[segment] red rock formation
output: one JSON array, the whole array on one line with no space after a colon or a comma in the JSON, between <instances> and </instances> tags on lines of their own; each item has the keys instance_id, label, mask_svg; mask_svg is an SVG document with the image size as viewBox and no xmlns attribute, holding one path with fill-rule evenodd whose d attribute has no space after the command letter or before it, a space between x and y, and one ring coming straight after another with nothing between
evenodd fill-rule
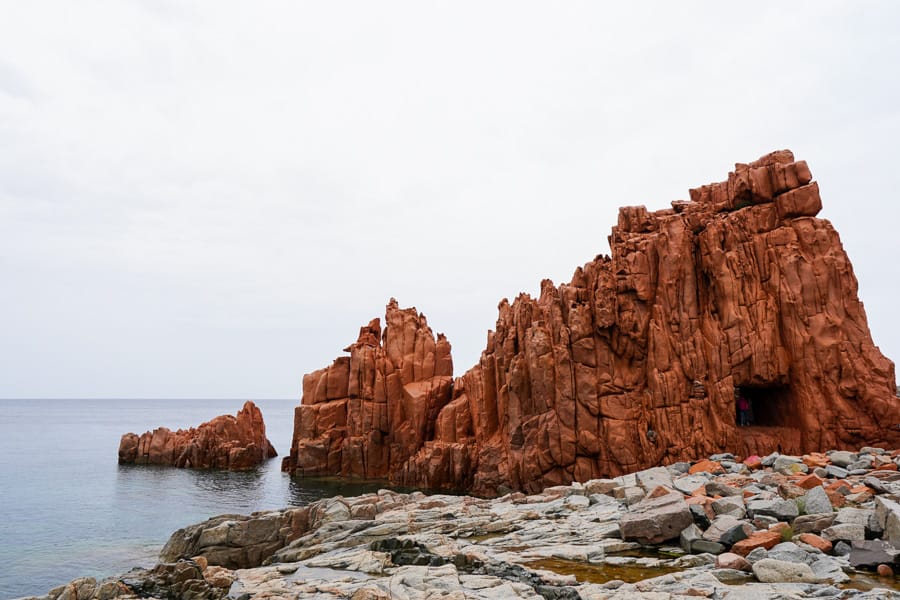
<instances>
[{"instance_id":1,"label":"red rock formation","mask_svg":"<svg viewBox=\"0 0 900 600\"><path fill-rule=\"evenodd\" d=\"M122 436L118 454L120 464L150 464L192 468L221 468L233 470L246 470L257 466L267 459L278 455L266 436L265 426L261 412L253 402L247 400L236 416L226 415L219 416L197 427L173 432L163 426L139 436L133 433L127 433Z\"/></svg>"},{"instance_id":2,"label":"red rock formation","mask_svg":"<svg viewBox=\"0 0 900 600\"><path fill-rule=\"evenodd\" d=\"M399 465L403 465L429 440L434 439L436 417L450 400L452 388L452 364L449 344L441 334L436 341L424 315L418 314L415 309L400 309L393 298L386 310L386 327L383 333L378 318L361 328L358 341L345 349L351 356L337 358L331 366L303 376L303 401L295 410L294 437L291 453L284 463L286 470L308 475L339 474L372 478L387 478Z\"/></svg>"},{"instance_id":3,"label":"red rock formation","mask_svg":"<svg viewBox=\"0 0 900 600\"><path fill-rule=\"evenodd\" d=\"M777 450L793 454L869 444L896 447L900 440L900 401L895 395L894 365L872 343L852 267L830 222L815 217L821 207L819 191L805 162L796 162L789 151L777 151L749 164L738 164L726 181L691 190L691 201L675 201L670 209L650 212L642 206L622 208L609 240L612 257L599 256L576 271L571 282L557 287L545 279L538 299L525 295L500 303L498 321L478 364L451 384L449 345L441 335L436 343L422 316L389 304L383 340L377 319L363 329L349 356L305 377L302 404L297 408L292 450L283 467L290 472L385 477L406 485L468 489L490 495L505 487L533 491L546 486L612 475L723 451L746 455ZM754 426L736 426L734 396L738 388L752 401Z\"/></svg>"}]
</instances>

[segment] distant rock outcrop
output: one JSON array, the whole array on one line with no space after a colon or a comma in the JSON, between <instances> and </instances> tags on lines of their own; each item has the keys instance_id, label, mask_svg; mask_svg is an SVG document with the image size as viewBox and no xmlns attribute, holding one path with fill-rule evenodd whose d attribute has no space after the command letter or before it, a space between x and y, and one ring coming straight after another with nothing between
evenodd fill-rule
<instances>
[{"instance_id":1,"label":"distant rock outcrop","mask_svg":"<svg viewBox=\"0 0 900 600\"><path fill-rule=\"evenodd\" d=\"M173 432L164 426L141 434L127 433L122 436L118 453L120 464L143 464L166 465L189 468L218 468L234 470L246 470L257 466L267 459L277 456L275 449L266 437L265 426L261 412L252 401L247 401L236 416L226 415L219 416L197 427Z\"/></svg>"},{"instance_id":2,"label":"distant rock outcrop","mask_svg":"<svg viewBox=\"0 0 900 600\"><path fill-rule=\"evenodd\" d=\"M669 209L651 212L642 206L622 208L609 240L612 256L599 256L576 271L571 282L557 286L545 279L538 299L522 294L512 303L501 301L498 321L478 364L453 381L449 342L440 334L436 341L423 315L390 301L383 333L377 319L362 329L358 341L329 367L305 376L302 401L296 410L292 448L282 467L297 474L332 474L384 478L407 485L464 489L488 495L507 488L535 491L548 486L613 475L724 451L745 455L777 449L794 454L868 444L894 446L900 443L900 402L896 396L894 366L872 342L852 267L830 222L816 218L822 202L807 165L785 150L736 167L726 181L690 190L691 201L674 201ZM736 391L749 399L751 426L738 427L735 416Z\"/></svg>"}]
</instances>

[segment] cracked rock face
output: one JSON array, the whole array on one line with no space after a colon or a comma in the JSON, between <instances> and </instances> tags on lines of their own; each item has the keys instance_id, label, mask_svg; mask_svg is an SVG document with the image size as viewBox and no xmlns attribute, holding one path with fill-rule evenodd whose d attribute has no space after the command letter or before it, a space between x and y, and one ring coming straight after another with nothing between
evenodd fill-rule
<instances>
[{"instance_id":1,"label":"cracked rock face","mask_svg":"<svg viewBox=\"0 0 900 600\"><path fill-rule=\"evenodd\" d=\"M234 470L252 469L267 459L275 457L277 453L267 438L262 413L253 402L247 401L235 416L222 415L191 429L172 431L164 426L142 434L126 433L121 437L118 458L120 464L149 464L193 468L220 468Z\"/></svg>"},{"instance_id":2,"label":"cracked rock face","mask_svg":"<svg viewBox=\"0 0 900 600\"><path fill-rule=\"evenodd\" d=\"M549 486L610 476L726 451L745 456L778 450L789 455L869 444L894 447L900 442L900 404L896 396L894 365L873 345L851 264L831 223L815 217L821 208L819 188L805 162L795 160L789 151L776 151L750 164L738 164L726 181L690 190L691 201L672 201L672 208L651 212L644 207L623 207L609 240L611 252L577 268L571 281L557 286L545 279L538 299L525 295L500 303L497 324L478 363L454 381L449 342L440 334L435 338L423 315L390 301L384 330L378 318L362 328L358 341L330 366L305 376L301 404L297 407L291 455L284 460L284 469L297 474L335 474L391 479L394 483L495 494L512 488L532 492ZM737 426L734 392L740 391L751 404L750 426Z\"/></svg>"}]
</instances>

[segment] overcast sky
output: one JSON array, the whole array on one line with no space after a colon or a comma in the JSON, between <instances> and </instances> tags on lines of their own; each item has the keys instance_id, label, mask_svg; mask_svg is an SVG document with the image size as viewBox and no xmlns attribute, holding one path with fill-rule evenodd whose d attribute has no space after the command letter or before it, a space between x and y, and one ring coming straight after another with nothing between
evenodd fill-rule
<instances>
[{"instance_id":1,"label":"overcast sky","mask_svg":"<svg viewBox=\"0 0 900 600\"><path fill-rule=\"evenodd\" d=\"M735 162L748 162L773 149L790 148L808 162L824 196L821 217L832 220L854 265L875 341L892 360L900 357L898 319L900 80L900 3L810 2L739 4L716 2L657 3L211 2L105 2L3 2L0 40L0 397L299 397L301 375L331 362L393 295L404 306L415 306L451 341L457 375L476 362L502 298L537 292L542 278L568 282L575 267L608 250L607 237L621 205L644 204L654 211L688 196L688 188L724 179Z\"/></svg>"}]
</instances>

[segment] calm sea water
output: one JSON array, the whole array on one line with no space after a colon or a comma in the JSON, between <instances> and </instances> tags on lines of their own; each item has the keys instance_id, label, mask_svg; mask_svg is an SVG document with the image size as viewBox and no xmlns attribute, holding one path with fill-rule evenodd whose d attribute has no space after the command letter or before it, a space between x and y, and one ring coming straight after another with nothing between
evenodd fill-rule
<instances>
[{"instance_id":1,"label":"calm sea water","mask_svg":"<svg viewBox=\"0 0 900 600\"><path fill-rule=\"evenodd\" d=\"M281 456L289 452L295 400L256 400L263 414L269 438L280 455L255 471L238 473L143 466L119 466L116 459L120 436L127 431L139 433L162 425L174 429L195 426L220 414L235 414L244 402L239 400L0 400L0 598L5 599L41 594L80 575L100 577L120 574L136 566L152 566L163 544L176 529L228 511L242 513L302 504L335 494L353 495L378 489L378 483L359 485L296 479L280 472Z\"/></svg>"}]
</instances>

